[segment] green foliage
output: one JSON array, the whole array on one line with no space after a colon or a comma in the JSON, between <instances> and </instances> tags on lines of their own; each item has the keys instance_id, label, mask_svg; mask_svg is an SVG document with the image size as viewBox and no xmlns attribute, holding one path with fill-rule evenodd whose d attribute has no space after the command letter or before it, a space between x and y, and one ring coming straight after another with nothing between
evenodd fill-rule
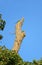
<instances>
[{"instance_id":1,"label":"green foliage","mask_svg":"<svg viewBox=\"0 0 42 65\"><path fill-rule=\"evenodd\" d=\"M2 19L2 15L0 13L0 30L4 30L4 29L6 22Z\"/></svg>"},{"instance_id":2,"label":"green foliage","mask_svg":"<svg viewBox=\"0 0 42 65\"><path fill-rule=\"evenodd\" d=\"M1 47L0 45L0 65L42 65L42 59L38 61L34 60L33 62L27 62L23 61L23 60L19 55L19 54L14 51L10 50L8 50L5 46Z\"/></svg>"},{"instance_id":3,"label":"green foliage","mask_svg":"<svg viewBox=\"0 0 42 65\"><path fill-rule=\"evenodd\" d=\"M5 26L6 23L4 22L6 21L0 20L0 30L3 30Z\"/></svg>"},{"instance_id":4,"label":"green foliage","mask_svg":"<svg viewBox=\"0 0 42 65\"><path fill-rule=\"evenodd\" d=\"M12 51L5 48L7 47L1 47L0 45L0 65L21 65L23 62L19 55L14 51Z\"/></svg>"},{"instance_id":5,"label":"green foliage","mask_svg":"<svg viewBox=\"0 0 42 65\"><path fill-rule=\"evenodd\" d=\"M2 34L1 36L0 34L0 41L3 37Z\"/></svg>"}]
</instances>

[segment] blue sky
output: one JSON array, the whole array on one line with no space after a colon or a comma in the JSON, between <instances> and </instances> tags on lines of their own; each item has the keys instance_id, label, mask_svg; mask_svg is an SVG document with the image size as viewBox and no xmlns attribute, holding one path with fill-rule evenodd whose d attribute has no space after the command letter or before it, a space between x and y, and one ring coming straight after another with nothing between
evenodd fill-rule
<instances>
[{"instance_id":1,"label":"blue sky","mask_svg":"<svg viewBox=\"0 0 42 65\"><path fill-rule=\"evenodd\" d=\"M4 30L2 31L0 31L0 35L1 33L3 35L3 39L0 41L0 45L2 46L5 45L8 49L12 49L14 42L15 38L15 34L10 34L14 32L15 32L15 26L17 21L23 17L24 17L24 23L22 29L23 30L25 31L26 35L26 36L23 41L21 45L21 47L19 51L20 56L22 57L24 61L33 61L31 60L35 59L39 60L42 56L42 0L0 0L0 13L2 14L2 18L6 21L6 25Z\"/></svg>"}]
</instances>

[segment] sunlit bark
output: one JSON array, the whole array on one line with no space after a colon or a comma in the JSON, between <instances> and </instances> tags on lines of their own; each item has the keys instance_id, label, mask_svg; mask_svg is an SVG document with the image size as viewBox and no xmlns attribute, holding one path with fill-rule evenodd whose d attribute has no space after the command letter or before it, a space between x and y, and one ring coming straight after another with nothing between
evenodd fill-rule
<instances>
[{"instance_id":1,"label":"sunlit bark","mask_svg":"<svg viewBox=\"0 0 42 65\"><path fill-rule=\"evenodd\" d=\"M24 18L23 18L16 23L16 27L15 31L16 29L15 34L16 36L14 44L12 50L15 50L17 53L19 51L21 44L22 41L25 36L25 32L21 30L22 24L23 26Z\"/></svg>"}]
</instances>

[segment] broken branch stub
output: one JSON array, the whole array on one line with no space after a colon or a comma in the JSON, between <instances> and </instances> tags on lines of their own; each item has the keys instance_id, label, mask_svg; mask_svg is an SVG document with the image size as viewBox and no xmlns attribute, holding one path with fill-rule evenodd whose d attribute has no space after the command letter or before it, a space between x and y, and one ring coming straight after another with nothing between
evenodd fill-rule
<instances>
[{"instance_id":1,"label":"broken branch stub","mask_svg":"<svg viewBox=\"0 0 42 65\"><path fill-rule=\"evenodd\" d=\"M25 36L25 32L21 30L22 24L23 26L24 18L23 18L17 22L15 32L16 37L15 40L14 45L12 49L13 51L14 49L17 53L19 51L21 44L22 41Z\"/></svg>"}]
</instances>

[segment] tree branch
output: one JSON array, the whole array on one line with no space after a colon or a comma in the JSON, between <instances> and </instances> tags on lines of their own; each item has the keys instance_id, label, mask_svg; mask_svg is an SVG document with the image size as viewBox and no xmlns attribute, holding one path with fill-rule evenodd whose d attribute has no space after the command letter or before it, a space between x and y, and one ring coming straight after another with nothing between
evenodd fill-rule
<instances>
[{"instance_id":1,"label":"tree branch","mask_svg":"<svg viewBox=\"0 0 42 65\"><path fill-rule=\"evenodd\" d=\"M22 19L18 21L16 25L16 29L15 33L16 37L12 50L15 50L17 53L19 51L20 47L22 41L25 36L25 32L20 30L22 29L21 28L23 24L24 20L24 18L22 18Z\"/></svg>"}]
</instances>

